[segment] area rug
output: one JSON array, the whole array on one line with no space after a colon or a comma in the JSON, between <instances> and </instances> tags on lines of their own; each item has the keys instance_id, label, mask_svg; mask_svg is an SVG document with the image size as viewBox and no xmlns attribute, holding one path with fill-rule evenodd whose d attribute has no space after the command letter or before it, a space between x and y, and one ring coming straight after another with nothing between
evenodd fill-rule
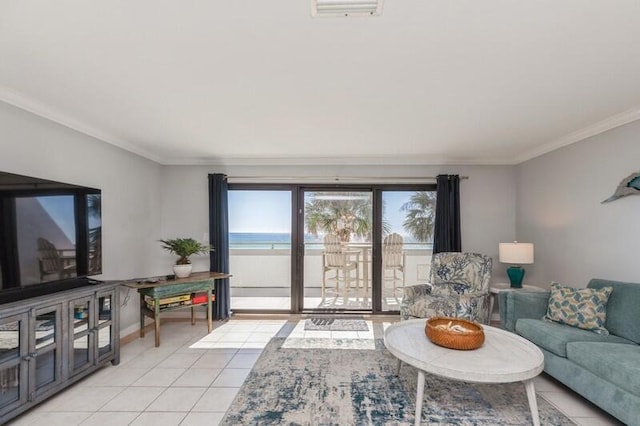
<instances>
[{"instance_id":1,"label":"area rug","mask_svg":"<svg viewBox=\"0 0 640 426\"><path fill-rule=\"evenodd\" d=\"M399 375L395 376L397 361L384 347L382 340L376 339L375 350L282 349L284 338L274 338L268 344L232 403L221 424L231 425L408 425L414 422L417 370L404 364ZM421 423L431 425L440 424L461 426L472 425L532 425L524 385L520 383L483 385L449 381L428 375ZM574 425L571 421L544 400L538 398L541 425Z\"/></svg>"},{"instance_id":2,"label":"area rug","mask_svg":"<svg viewBox=\"0 0 640 426\"><path fill-rule=\"evenodd\" d=\"M304 331L368 331L368 327L364 319L346 319L326 317L314 317L306 320L304 326Z\"/></svg>"}]
</instances>

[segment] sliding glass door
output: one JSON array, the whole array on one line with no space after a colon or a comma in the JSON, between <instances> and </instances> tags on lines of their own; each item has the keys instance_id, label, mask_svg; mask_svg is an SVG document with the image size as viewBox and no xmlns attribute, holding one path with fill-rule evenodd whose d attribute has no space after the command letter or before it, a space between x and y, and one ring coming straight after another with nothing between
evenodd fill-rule
<instances>
[{"instance_id":1,"label":"sliding glass door","mask_svg":"<svg viewBox=\"0 0 640 426\"><path fill-rule=\"evenodd\" d=\"M430 264L436 199L434 185L308 185L260 185L234 184L229 189L229 218L231 309L235 312L265 311L274 312L398 312L405 287L427 281Z\"/></svg>"},{"instance_id":2,"label":"sliding glass door","mask_svg":"<svg viewBox=\"0 0 640 426\"><path fill-rule=\"evenodd\" d=\"M371 260L373 220L373 197L371 191L319 189L303 191L304 266L303 271L303 309L328 311L345 310L372 310Z\"/></svg>"},{"instance_id":3,"label":"sliding glass door","mask_svg":"<svg viewBox=\"0 0 640 426\"><path fill-rule=\"evenodd\" d=\"M381 307L382 311L398 311L406 286L427 282L432 249L436 196L435 190L412 191L404 190L382 190L381 194L382 208L382 237L380 247Z\"/></svg>"},{"instance_id":4,"label":"sliding glass door","mask_svg":"<svg viewBox=\"0 0 640 426\"><path fill-rule=\"evenodd\" d=\"M291 312L291 268L292 190L255 190L230 190L228 195L229 203L229 231L230 269L232 276L230 280L231 302L232 311L256 310L279 311Z\"/></svg>"}]
</instances>

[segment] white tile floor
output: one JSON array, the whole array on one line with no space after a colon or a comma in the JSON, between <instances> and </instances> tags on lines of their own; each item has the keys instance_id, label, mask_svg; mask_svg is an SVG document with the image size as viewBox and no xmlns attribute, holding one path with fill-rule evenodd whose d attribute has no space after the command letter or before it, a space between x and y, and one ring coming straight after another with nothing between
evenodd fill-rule
<instances>
[{"instance_id":1,"label":"white tile floor","mask_svg":"<svg viewBox=\"0 0 640 426\"><path fill-rule=\"evenodd\" d=\"M283 316L282 319L234 319L226 323L218 323L213 333L206 334L206 326L201 322L192 327L189 322L165 322L162 326L162 344L155 349L152 331L145 339L138 339L121 347L121 365L106 367L17 418L10 425L110 425L151 425L155 426L174 425L188 426L195 425L218 425L268 340L278 333L282 337L323 339L335 337L344 337L344 333L334 336L325 332L304 331L292 321L300 318ZM536 381L537 394L548 401L579 425L588 426L620 425L613 418L543 374ZM370 319L375 323L389 322L389 317ZM364 333L362 337L368 339L369 335Z\"/></svg>"}]
</instances>

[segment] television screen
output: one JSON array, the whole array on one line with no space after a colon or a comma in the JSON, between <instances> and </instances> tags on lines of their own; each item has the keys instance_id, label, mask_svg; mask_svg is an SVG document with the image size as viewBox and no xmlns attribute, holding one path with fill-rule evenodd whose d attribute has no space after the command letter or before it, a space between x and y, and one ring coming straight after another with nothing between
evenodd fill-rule
<instances>
[{"instance_id":1,"label":"television screen","mask_svg":"<svg viewBox=\"0 0 640 426\"><path fill-rule=\"evenodd\" d=\"M0 304L6 292L13 294L11 300L20 299L20 289L40 289L23 293L27 296L76 287L86 281L86 277L102 273L102 255L101 195L99 190L91 188L0 172Z\"/></svg>"}]
</instances>

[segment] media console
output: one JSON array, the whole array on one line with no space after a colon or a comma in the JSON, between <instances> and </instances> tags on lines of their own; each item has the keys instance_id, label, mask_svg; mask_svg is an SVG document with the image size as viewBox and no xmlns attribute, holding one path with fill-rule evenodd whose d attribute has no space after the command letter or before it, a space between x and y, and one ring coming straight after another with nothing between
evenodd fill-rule
<instances>
[{"instance_id":1,"label":"media console","mask_svg":"<svg viewBox=\"0 0 640 426\"><path fill-rule=\"evenodd\" d=\"M116 366L119 362L119 282L106 282L76 288L0 305L0 425L53 395L110 362Z\"/></svg>"}]
</instances>

